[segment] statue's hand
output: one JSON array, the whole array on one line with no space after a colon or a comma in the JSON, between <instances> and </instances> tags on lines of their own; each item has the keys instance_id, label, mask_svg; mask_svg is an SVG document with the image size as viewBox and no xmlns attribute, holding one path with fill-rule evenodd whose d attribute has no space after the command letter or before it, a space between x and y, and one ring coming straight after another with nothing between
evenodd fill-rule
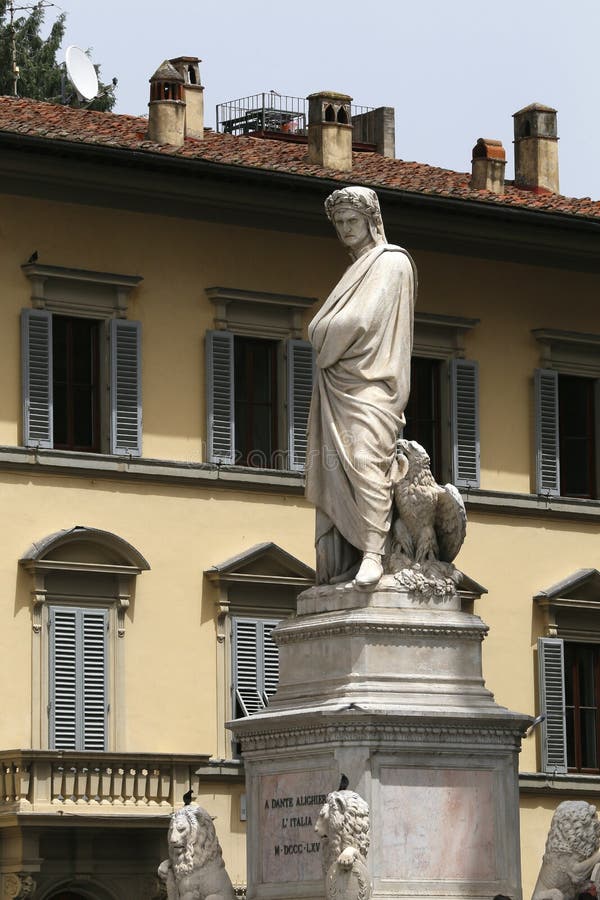
<instances>
[{"instance_id":1,"label":"statue's hand","mask_svg":"<svg viewBox=\"0 0 600 900\"><path fill-rule=\"evenodd\" d=\"M350 869L357 858L359 854L358 849L351 847L346 847L338 857L337 862L342 868Z\"/></svg>"}]
</instances>

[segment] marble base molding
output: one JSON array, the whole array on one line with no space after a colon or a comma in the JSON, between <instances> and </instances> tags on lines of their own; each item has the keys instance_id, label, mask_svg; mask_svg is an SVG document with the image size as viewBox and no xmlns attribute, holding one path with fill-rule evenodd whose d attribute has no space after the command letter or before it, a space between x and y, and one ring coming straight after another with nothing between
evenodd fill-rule
<instances>
[{"instance_id":1,"label":"marble base molding","mask_svg":"<svg viewBox=\"0 0 600 900\"><path fill-rule=\"evenodd\" d=\"M371 847L368 858L374 898L488 898L499 893L521 900L517 760L522 736L531 718L500 707L484 684L481 668L481 644L487 629L478 617L460 611L459 603L413 600L406 592L341 590L331 587L306 590L299 600L299 614L280 625L274 634L280 649L280 687L266 712L230 724L241 745L246 769L248 816L248 900L323 900L323 847L314 829L320 806L344 773L371 809Z\"/></svg>"}]
</instances>

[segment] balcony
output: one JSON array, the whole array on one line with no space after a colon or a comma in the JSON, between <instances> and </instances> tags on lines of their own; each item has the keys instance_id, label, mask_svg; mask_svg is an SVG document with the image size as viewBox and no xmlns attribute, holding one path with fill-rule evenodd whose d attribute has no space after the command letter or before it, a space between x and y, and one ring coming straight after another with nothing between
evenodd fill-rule
<instances>
[{"instance_id":1,"label":"balcony","mask_svg":"<svg viewBox=\"0 0 600 900\"><path fill-rule=\"evenodd\" d=\"M183 794L191 788L196 795L201 793L200 780L211 776L196 774L199 768L208 766L208 755L131 754L60 751L14 750L0 752L0 824L3 816L19 814L64 814L68 812L93 815L155 816L172 814L176 805L181 806Z\"/></svg>"}]
</instances>

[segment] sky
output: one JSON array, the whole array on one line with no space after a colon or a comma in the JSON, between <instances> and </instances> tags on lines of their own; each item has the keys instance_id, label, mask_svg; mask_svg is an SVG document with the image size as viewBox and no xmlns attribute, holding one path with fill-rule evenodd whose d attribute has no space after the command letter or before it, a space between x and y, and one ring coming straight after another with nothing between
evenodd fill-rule
<instances>
[{"instance_id":1,"label":"sky","mask_svg":"<svg viewBox=\"0 0 600 900\"><path fill-rule=\"evenodd\" d=\"M116 112L146 115L149 89L148 79L164 59L184 55L201 57L201 76L205 89L206 125L215 125L215 104L266 90L301 97L323 88L350 94L358 105L395 107L396 118L396 157L469 172L472 149L478 137L501 139L507 152L506 178L513 178L513 113L535 101L558 109L560 188L564 195L600 199L600 73L598 69L598 35L600 31L600 0L447 0L301 0L177 0L59 0L59 6L47 10L47 24L60 9L68 13L65 47L72 43L90 49L105 81L118 76Z\"/></svg>"}]
</instances>

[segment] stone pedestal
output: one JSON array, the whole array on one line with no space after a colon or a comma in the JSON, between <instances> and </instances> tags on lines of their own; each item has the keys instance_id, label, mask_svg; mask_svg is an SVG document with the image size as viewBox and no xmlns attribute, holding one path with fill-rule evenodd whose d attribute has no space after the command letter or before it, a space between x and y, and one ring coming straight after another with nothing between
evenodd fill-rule
<instances>
[{"instance_id":1,"label":"stone pedestal","mask_svg":"<svg viewBox=\"0 0 600 900\"><path fill-rule=\"evenodd\" d=\"M517 765L520 738L531 719L499 706L485 687L481 667L481 643L488 629L478 617L461 611L459 596L427 597L399 591L393 576L385 576L374 591L326 587L308 589L299 598L297 615L276 628L275 637L280 649L280 687L266 712L231 724L242 745L246 769L248 813L248 897L277 899L324 898L321 848L313 827L327 792L337 789L342 772L349 778L349 787L365 797L371 809L371 847L368 860L373 881L373 897L491 898L499 892L517 900L521 897Z\"/></svg>"}]
</instances>

